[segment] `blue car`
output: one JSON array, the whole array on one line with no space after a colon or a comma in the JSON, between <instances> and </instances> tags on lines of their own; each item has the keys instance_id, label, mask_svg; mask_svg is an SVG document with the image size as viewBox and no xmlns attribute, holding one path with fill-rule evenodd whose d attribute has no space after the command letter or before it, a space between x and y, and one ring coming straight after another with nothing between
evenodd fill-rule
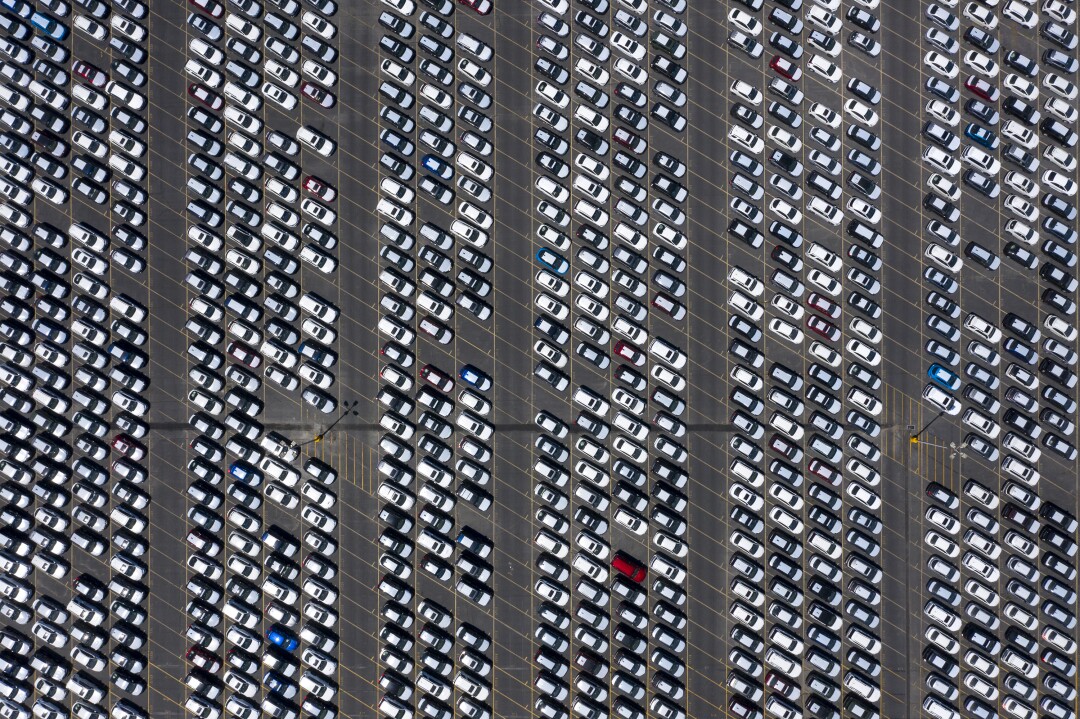
<instances>
[{"instance_id":1,"label":"blue car","mask_svg":"<svg viewBox=\"0 0 1080 719\"><path fill-rule=\"evenodd\" d=\"M464 381L473 387L481 391L487 391L492 385L492 380L487 374L470 364L463 365L459 372L459 377Z\"/></svg>"},{"instance_id":2,"label":"blue car","mask_svg":"<svg viewBox=\"0 0 1080 719\"><path fill-rule=\"evenodd\" d=\"M427 154L422 159L422 164L425 169L444 180L448 180L452 178L454 173L453 167L448 163L442 159L432 154Z\"/></svg>"},{"instance_id":3,"label":"blue car","mask_svg":"<svg viewBox=\"0 0 1080 719\"><path fill-rule=\"evenodd\" d=\"M28 19L32 26L46 36L54 40L63 40L68 34L68 28L62 23L47 14L39 12L36 12Z\"/></svg>"},{"instance_id":4,"label":"blue car","mask_svg":"<svg viewBox=\"0 0 1080 719\"><path fill-rule=\"evenodd\" d=\"M295 650L298 646L298 640L296 636L286 629L276 624L266 632L267 639L272 643L285 650L290 652Z\"/></svg>"},{"instance_id":5,"label":"blue car","mask_svg":"<svg viewBox=\"0 0 1080 719\"><path fill-rule=\"evenodd\" d=\"M994 150L998 147L999 141L996 135L991 131L975 123L969 123L965 128L964 135L976 143L988 149Z\"/></svg>"},{"instance_id":6,"label":"blue car","mask_svg":"<svg viewBox=\"0 0 1080 719\"><path fill-rule=\"evenodd\" d=\"M927 372L929 378L944 389L955 392L961 387L961 381L958 375L937 363L933 363L930 367Z\"/></svg>"},{"instance_id":7,"label":"blue car","mask_svg":"<svg viewBox=\"0 0 1080 719\"><path fill-rule=\"evenodd\" d=\"M251 465L245 462L238 461L231 464L229 468L229 474L235 479L251 487L256 487L260 486L262 477L260 473Z\"/></svg>"},{"instance_id":8,"label":"blue car","mask_svg":"<svg viewBox=\"0 0 1080 719\"><path fill-rule=\"evenodd\" d=\"M540 248L536 254L536 259L544 266L550 269L560 276L564 275L569 271L570 267L569 263L565 258L551 250L546 248Z\"/></svg>"}]
</instances>

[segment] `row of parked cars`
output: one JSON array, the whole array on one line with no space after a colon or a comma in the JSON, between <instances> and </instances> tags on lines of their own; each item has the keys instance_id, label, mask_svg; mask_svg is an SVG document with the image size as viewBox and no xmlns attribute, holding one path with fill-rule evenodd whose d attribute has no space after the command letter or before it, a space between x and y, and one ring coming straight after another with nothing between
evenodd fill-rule
<instances>
[{"instance_id":1,"label":"row of parked cars","mask_svg":"<svg viewBox=\"0 0 1080 719\"><path fill-rule=\"evenodd\" d=\"M930 551L926 589L925 711L942 719L964 716L1072 717L1075 638L1075 517L1041 497L1040 458L1054 466L1075 461L1075 278L1076 160L1075 11L1064 3L1050 0L1037 6L1011 1L998 8L975 1L956 8L929 2L925 7L928 45L923 159L928 173L925 206L938 216L927 225L924 258L930 338L925 348L931 361L924 396L937 411L958 417L965 435L963 447L1003 471L1002 487L966 478L960 494L935 483L928 484L925 543ZM1042 321L1014 294L1002 293L1005 305L988 318L961 306L961 277L994 272L1004 286L1018 270L1041 284ZM1001 247L960 236L977 234L975 227L960 227L957 206L965 191L1006 209ZM1019 46L1003 46L1004 37L1015 38Z\"/></svg>"},{"instance_id":2,"label":"row of parked cars","mask_svg":"<svg viewBox=\"0 0 1080 719\"><path fill-rule=\"evenodd\" d=\"M492 638L464 618L472 612L461 598L483 611L493 603L492 540L465 522L472 511L485 515L492 507L493 412L491 375L471 363L447 369L438 346L452 346L459 317L485 323L492 315L494 141L493 47L466 31L450 0L384 0L377 20L385 31L380 40L381 197L376 208L380 221L381 290L379 331L383 339L380 400L382 427L379 496L382 501L379 566L386 572L379 587L387 600L382 609L379 712L394 719L492 718ZM490 1L464 3L482 15L491 11ZM414 662L418 641L422 652Z\"/></svg>"},{"instance_id":3,"label":"row of parked cars","mask_svg":"<svg viewBox=\"0 0 1080 719\"><path fill-rule=\"evenodd\" d=\"M140 1L52 0L32 6L20 0L5 0L0 7L5 40L0 41L3 167L3 317L0 378L6 410L2 473L5 527L0 609L6 623L0 699L4 716L24 718L137 719L149 716L141 706L146 683L147 474L147 311L134 278L145 269L146 77L144 72L147 6ZM72 596L54 596L57 580L68 580L72 562L95 569L74 575ZM112 55L108 73L85 57L105 57ZM111 210L113 226L103 232L100 213ZM65 214L62 230L46 220Z\"/></svg>"},{"instance_id":4,"label":"row of parked cars","mask_svg":"<svg viewBox=\"0 0 1080 719\"><path fill-rule=\"evenodd\" d=\"M999 51L1012 72L1004 76L1005 96L990 80L999 74L995 67L970 76L963 85L973 96L964 103L964 111L976 120L965 124L961 161L972 168L964 171L965 182L976 176L985 178L991 200L1000 195L996 179L1000 172L1008 189L1003 205L1010 213L1004 229L1007 236L1001 254L1040 279L1047 286L1040 298L1047 311L1040 354L1040 328L1021 311L1007 314L1000 325L1010 333L1000 345L1011 361L1004 374L1018 386L1008 387L1004 394L1010 407L1002 418L1012 431L1007 436L1016 437L1014 415L1024 414L1034 435L1018 430L1023 439L1035 441L1071 462L1077 451L1072 441L1076 404L1069 393L1075 386L1074 326L1076 278L1070 270L1076 265L1074 220L1076 213L1067 199L1076 195L1074 155L1069 151L1078 137L1070 127L1077 115L1067 102L1078 94L1073 82L1052 71L1064 71L1057 63L1043 74L1044 120L1036 105L1040 89L1032 81L1039 69L1017 50L1003 50L988 21L975 21L964 30L963 42L987 59ZM968 241L959 257L960 233L950 225L958 213L947 212L929 225L925 277L937 289L930 297L934 310L927 322L945 341L934 338L927 348L935 361L929 375L943 390L958 391L960 354L951 346L959 341L960 332L953 322L960 314L951 298L959 288L956 278L966 259L995 272L1001 263L996 252L975 241ZM962 145L953 129L960 125L960 113L951 106L960 100L960 93L939 77L930 76L926 88L934 95L926 106L930 119L922 130L929 141L922 157L930 169L928 201L960 197L960 191L950 179L960 172L961 163L952 156ZM996 414L997 366L1002 362L994 346L1001 336L997 323L974 317L977 338L965 348L975 358L965 364L964 374L991 395L963 415L985 430L973 436L972 447L991 462L999 458L996 423L981 412ZM938 26L927 31L943 52L960 52L959 42L941 28L960 26L955 17L942 15L934 4L926 11ZM1043 24L1041 33L1063 49L1075 47L1076 39L1056 17ZM1002 468L1032 476L1028 450L1004 457ZM1041 179L1044 191L1039 202L1049 211L1042 217L1031 201L1038 195L1040 184L1035 178ZM1000 99L1003 113L1012 117L1001 122L996 105ZM950 413L959 413L959 401L948 402ZM1033 416L1037 413L1048 429L1044 434ZM1038 373L1048 380L1039 390ZM1004 146L994 131L999 124ZM1033 249L1038 244L1044 257L1040 258Z\"/></svg>"},{"instance_id":5,"label":"row of parked cars","mask_svg":"<svg viewBox=\"0 0 1080 719\"><path fill-rule=\"evenodd\" d=\"M769 65L764 88L740 76L730 86L730 237L746 248L735 253L727 276L733 413L729 493L732 505L732 636L729 711L739 717L877 717L880 698L881 473L881 326L881 174L879 126L882 92L866 79L878 75L871 65L881 52L877 1L782 0L769 4L748 0L729 9L729 42L743 51L754 66ZM768 277L759 277L753 269L767 248ZM844 58L845 44L862 55ZM767 359L761 344L774 348ZM793 352L797 365L784 361Z\"/></svg>"},{"instance_id":6,"label":"row of parked cars","mask_svg":"<svg viewBox=\"0 0 1080 719\"><path fill-rule=\"evenodd\" d=\"M1071 513L1052 502L1044 501L1027 485L1009 478L998 492L974 478L966 478L959 494L934 481L927 485L926 533L923 539L930 550L924 607L926 647L923 654L927 692L923 705L931 715L945 717L973 716L994 717L998 703L1011 716L1034 716L1037 705L1046 716L1069 717L1076 693L1069 678L1075 674L1075 566L1077 521Z\"/></svg>"},{"instance_id":7,"label":"row of parked cars","mask_svg":"<svg viewBox=\"0 0 1080 719\"><path fill-rule=\"evenodd\" d=\"M678 135L686 129L685 1L667 0L649 5L639 0L541 0L536 25L534 130L537 237L535 376L571 402L572 420L551 404L536 414L536 521L538 620L534 710L545 719L660 716L669 719L686 716L685 593L687 449L684 445L688 357L680 347L650 330L649 310L660 312L673 327L686 319L686 167ZM651 561L619 543L637 537L653 544ZM674 153L649 148L650 142L677 148ZM657 318L653 328L669 326Z\"/></svg>"},{"instance_id":8,"label":"row of parked cars","mask_svg":"<svg viewBox=\"0 0 1080 719\"><path fill-rule=\"evenodd\" d=\"M335 106L336 4L329 0L228 0L191 0L185 73L188 81L187 142L188 286L193 290L186 327L193 341L188 345L192 439L189 472L188 594L187 710L197 717L337 717L337 562L335 470L313 456L300 462L300 447L291 439L262 425L265 397L299 391L301 402L323 416L339 411L334 395L338 308L314 290L301 290L301 269L306 266L330 277L336 270L336 188L304 166L322 165L336 154L335 140L310 123L290 133L278 128L298 116L302 102L314 107L316 117Z\"/></svg>"}]
</instances>

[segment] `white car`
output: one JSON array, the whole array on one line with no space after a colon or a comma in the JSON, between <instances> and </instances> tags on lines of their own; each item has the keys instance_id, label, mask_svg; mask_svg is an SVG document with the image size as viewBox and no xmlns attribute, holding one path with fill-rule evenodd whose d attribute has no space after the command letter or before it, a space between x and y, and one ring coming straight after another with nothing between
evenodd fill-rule
<instances>
[{"instance_id":1,"label":"white car","mask_svg":"<svg viewBox=\"0 0 1080 719\"><path fill-rule=\"evenodd\" d=\"M958 76L959 70L956 64L944 55L935 51L929 51L924 58L924 63L934 71L948 79L952 79Z\"/></svg>"},{"instance_id":2,"label":"white car","mask_svg":"<svg viewBox=\"0 0 1080 719\"><path fill-rule=\"evenodd\" d=\"M1054 97L1046 100L1043 107L1050 113L1069 124L1075 124L1078 116L1077 109L1071 104L1061 98Z\"/></svg>"},{"instance_id":3,"label":"white car","mask_svg":"<svg viewBox=\"0 0 1080 719\"><path fill-rule=\"evenodd\" d=\"M785 320L778 318L773 318L768 325L768 329L782 339L793 344L800 344L803 340L804 335L801 330Z\"/></svg>"},{"instance_id":4,"label":"white car","mask_svg":"<svg viewBox=\"0 0 1080 719\"><path fill-rule=\"evenodd\" d=\"M813 102L809 109L809 113L816 119L829 127L834 129L838 127L841 121L840 115L822 103L818 102Z\"/></svg>"},{"instance_id":5,"label":"white car","mask_svg":"<svg viewBox=\"0 0 1080 719\"><path fill-rule=\"evenodd\" d=\"M1008 73L1004 79L1003 83L1006 88L1023 99L1030 102L1036 100L1039 94L1039 88L1032 82L1014 73Z\"/></svg>"},{"instance_id":6,"label":"white car","mask_svg":"<svg viewBox=\"0 0 1080 719\"><path fill-rule=\"evenodd\" d=\"M764 149L764 142L761 137L740 125L732 124L729 129L728 135L731 140L752 154L760 154Z\"/></svg>"},{"instance_id":7,"label":"white car","mask_svg":"<svg viewBox=\"0 0 1080 719\"><path fill-rule=\"evenodd\" d=\"M946 103L939 99L933 99L928 101L925 107L926 111L936 119L949 126L954 127L958 126L961 114Z\"/></svg>"},{"instance_id":8,"label":"white car","mask_svg":"<svg viewBox=\"0 0 1080 719\"><path fill-rule=\"evenodd\" d=\"M1077 168L1077 162L1075 157L1062 148L1047 144L1043 150L1043 157L1054 163L1056 165L1067 172L1074 172Z\"/></svg>"},{"instance_id":9,"label":"white car","mask_svg":"<svg viewBox=\"0 0 1080 719\"><path fill-rule=\"evenodd\" d=\"M963 61L967 65L986 77L991 79L996 78L999 73L999 68L996 62L981 52L975 50L971 50L964 54Z\"/></svg>"},{"instance_id":10,"label":"white car","mask_svg":"<svg viewBox=\"0 0 1080 719\"><path fill-rule=\"evenodd\" d=\"M763 97L762 93L746 81L737 79L731 83L730 90L750 105L758 106L762 103Z\"/></svg>"},{"instance_id":11,"label":"white car","mask_svg":"<svg viewBox=\"0 0 1080 719\"><path fill-rule=\"evenodd\" d=\"M1076 85L1070 81L1054 73L1046 72L1043 78L1043 86L1057 95L1069 101L1076 99L1078 92Z\"/></svg>"},{"instance_id":12,"label":"white car","mask_svg":"<svg viewBox=\"0 0 1080 719\"><path fill-rule=\"evenodd\" d=\"M934 172L927 180L927 187L935 191L946 199L952 202L956 202L960 197L960 189L955 183L947 179L940 174Z\"/></svg>"},{"instance_id":13,"label":"white car","mask_svg":"<svg viewBox=\"0 0 1080 719\"><path fill-rule=\"evenodd\" d=\"M636 62L641 62L645 56L645 47L638 42L628 37L621 32L617 31L612 33L609 41L612 47ZM761 27L760 23L745 13L741 13L757 24L759 32Z\"/></svg>"},{"instance_id":14,"label":"white car","mask_svg":"<svg viewBox=\"0 0 1080 719\"><path fill-rule=\"evenodd\" d=\"M987 30L994 31L997 27L999 22L997 17L994 13L993 9L979 2L969 2L964 5L963 13L964 17L980 25Z\"/></svg>"},{"instance_id":15,"label":"white car","mask_svg":"<svg viewBox=\"0 0 1080 719\"><path fill-rule=\"evenodd\" d=\"M1013 120L1008 120L1001 126L1001 134L1006 137L1013 140L1025 149L1032 150L1038 146L1039 140L1036 134L1030 129Z\"/></svg>"},{"instance_id":16,"label":"white car","mask_svg":"<svg viewBox=\"0 0 1080 719\"><path fill-rule=\"evenodd\" d=\"M1009 194L1004 201L1005 208L1027 222L1034 223L1038 218L1040 214L1038 208L1020 196Z\"/></svg>"},{"instance_id":17,"label":"white car","mask_svg":"<svg viewBox=\"0 0 1080 719\"><path fill-rule=\"evenodd\" d=\"M773 198L769 204L769 211L792 225L798 225L802 220L802 213L796 208L784 200L777 198Z\"/></svg>"},{"instance_id":18,"label":"white car","mask_svg":"<svg viewBox=\"0 0 1080 719\"><path fill-rule=\"evenodd\" d=\"M881 356L879 352L860 340L855 338L850 338L845 345L845 350L854 355L871 367L877 367L881 362Z\"/></svg>"},{"instance_id":19,"label":"white car","mask_svg":"<svg viewBox=\"0 0 1080 719\"><path fill-rule=\"evenodd\" d=\"M762 26L761 22L743 10L737 7L731 9L728 14L728 21L747 34L755 37L760 35L762 31Z\"/></svg>"},{"instance_id":20,"label":"white car","mask_svg":"<svg viewBox=\"0 0 1080 719\"><path fill-rule=\"evenodd\" d=\"M1025 28L1034 28L1038 22L1038 16L1033 10L1017 0L1010 0L1002 7L1002 15Z\"/></svg>"},{"instance_id":21,"label":"white car","mask_svg":"<svg viewBox=\"0 0 1080 719\"><path fill-rule=\"evenodd\" d=\"M879 117L877 113L859 100L851 99L846 102L844 106L846 113L855 119L868 127L873 128L879 123Z\"/></svg>"},{"instance_id":22,"label":"white car","mask_svg":"<svg viewBox=\"0 0 1080 719\"><path fill-rule=\"evenodd\" d=\"M806 19L811 23L831 35L837 35L842 30L842 24L838 17L831 12L820 5L811 3L805 12Z\"/></svg>"},{"instance_id":23,"label":"white car","mask_svg":"<svg viewBox=\"0 0 1080 719\"><path fill-rule=\"evenodd\" d=\"M796 153L800 151L802 147L802 143L801 139L778 125L771 125L766 133L768 138L792 153Z\"/></svg>"},{"instance_id":24,"label":"white car","mask_svg":"<svg viewBox=\"0 0 1080 719\"><path fill-rule=\"evenodd\" d=\"M875 225L879 223L881 218L881 210L862 199L857 197L852 197L847 204L847 208L867 222Z\"/></svg>"},{"instance_id":25,"label":"white car","mask_svg":"<svg viewBox=\"0 0 1080 719\"><path fill-rule=\"evenodd\" d=\"M832 84L838 83L842 77L842 73L839 67L824 57L815 53L811 57L807 64L810 70L814 71L820 77Z\"/></svg>"}]
</instances>

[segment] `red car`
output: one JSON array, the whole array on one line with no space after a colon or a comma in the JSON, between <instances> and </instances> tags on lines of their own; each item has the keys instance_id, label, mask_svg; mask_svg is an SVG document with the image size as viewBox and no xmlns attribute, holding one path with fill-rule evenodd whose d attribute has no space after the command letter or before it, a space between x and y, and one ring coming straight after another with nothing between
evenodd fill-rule
<instances>
[{"instance_id":1,"label":"red car","mask_svg":"<svg viewBox=\"0 0 1080 719\"><path fill-rule=\"evenodd\" d=\"M770 440L769 447L793 463L800 463L803 455L802 450L796 445L790 442L778 434L773 434Z\"/></svg>"},{"instance_id":2,"label":"red car","mask_svg":"<svg viewBox=\"0 0 1080 719\"><path fill-rule=\"evenodd\" d=\"M258 368L261 363L261 356L249 346L242 342L238 341L233 341L227 347L227 351L228 355L252 369Z\"/></svg>"},{"instance_id":3,"label":"red car","mask_svg":"<svg viewBox=\"0 0 1080 719\"><path fill-rule=\"evenodd\" d=\"M201 647L197 646L193 646L187 652L185 657L198 667L210 673L216 673L221 667L221 659L216 655Z\"/></svg>"},{"instance_id":4,"label":"red car","mask_svg":"<svg viewBox=\"0 0 1080 719\"><path fill-rule=\"evenodd\" d=\"M625 552L620 550L615 553L611 560L611 566L624 575L636 582L640 583L645 579L647 571L645 565Z\"/></svg>"},{"instance_id":5,"label":"red car","mask_svg":"<svg viewBox=\"0 0 1080 719\"><path fill-rule=\"evenodd\" d=\"M800 81L802 74L801 69L796 65L787 59L780 56L774 56L770 62L769 67L782 76L794 82Z\"/></svg>"},{"instance_id":6,"label":"red car","mask_svg":"<svg viewBox=\"0 0 1080 719\"><path fill-rule=\"evenodd\" d=\"M480 15L487 15L491 13L493 6L491 0L458 0L459 3L473 10Z\"/></svg>"},{"instance_id":7,"label":"red car","mask_svg":"<svg viewBox=\"0 0 1080 719\"><path fill-rule=\"evenodd\" d=\"M222 17L224 13L224 7L216 0L189 0L190 4L216 18Z\"/></svg>"},{"instance_id":8,"label":"red car","mask_svg":"<svg viewBox=\"0 0 1080 719\"><path fill-rule=\"evenodd\" d=\"M972 75L965 82L965 88L986 101L992 103L997 102L1000 96L1000 91L985 80Z\"/></svg>"},{"instance_id":9,"label":"red car","mask_svg":"<svg viewBox=\"0 0 1080 719\"><path fill-rule=\"evenodd\" d=\"M108 75L93 65L84 61L76 60L72 64L72 72L86 80L94 87L104 87L108 81Z\"/></svg>"},{"instance_id":10,"label":"red car","mask_svg":"<svg viewBox=\"0 0 1080 719\"><path fill-rule=\"evenodd\" d=\"M645 151L647 144L645 140L639 136L625 128L619 127L614 131L612 136L614 141L635 153L640 154Z\"/></svg>"},{"instance_id":11,"label":"red car","mask_svg":"<svg viewBox=\"0 0 1080 719\"><path fill-rule=\"evenodd\" d=\"M838 342L841 337L841 332L836 326L824 319L811 313L806 320L806 327L831 342Z\"/></svg>"},{"instance_id":12,"label":"red car","mask_svg":"<svg viewBox=\"0 0 1080 719\"><path fill-rule=\"evenodd\" d=\"M304 179L303 186L307 191L326 202L331 202L335 200L336 196L336 189L321 179L313 175L309 175Z\"/></svg>"},{"instance_id":13,"label":"red car","mask_svg":"<svg viewBox=\"0 0 1080 719\"><path fill-rule=\"evenodd\" d=\"M836 319L840 317L841 313L841 306L830 299L813 291L807 298L806 302L809 307L826 315L831 319Z\"/></svg>"},{"instance_id":14,"label":"red car","mask_svg":"<svg viewBox=\"0 0 1080 719\"><path fill-rule=\"evenodd\" d=\"M841 479L840 473L835 467L828 463L818 459L812 459L808 464L808 469L813 473L829 482L835 486L839 486Z\"/></svg>"},{"instance_id":15,"label":"red car","mask_svg":"<svg viewBox=\"0 0 1080 719\"><path fill-rule=\"evenodd\" d=\"M114 451L124 457L128 457L134 461L138 461L145 457L146 451L145 447L127 434L121 433L114 438L111 445Z\"/></svg>"},{"instance_id":16,"label":"red car","mask_svg":"<svg viewBox=\"0 0 1080 719\"><path fill-rule=\"evenodd\" d=\"M221 110L224 105L224 101L222 97L205 86L201 83L194 83L189 86L188 91L189 96L196 100L211 110L216 112Z\"/></svg>"},{"instance_id":17,"label":"red car","mask_svg":"<svg viewBox=\"0 0 1080 719\"><path fill-rule=\"evenodd\" d=\"M645 354L639 349L631 343L626 341L620 341L615 344L614 350L616 354L630 361L636 366L640 367L644 365L646 360Z\"/></svg>"},{"instance_id":18,"label":"red car","mask_svg":"<svg viewBox=\"0 0 1080 719\"><path fill-rule=\"evenodd\" d=\"M420 371L420 377L444 393L448 393L452 391L455 385L453 378L431 364L425 364Z\"/></svg>"},{"instance_id":19,"label":"red car","mask_svg":"<svg viewBox=\"0 0 1080 719\"><path fill-rule=\"evenodd\" d=\"M301 87L301 91L305 98L324 108L330 109L336 102L336 98L332 93L328 92L316 84L308 82L304 82Z\"/></svg>"}]
</instances>

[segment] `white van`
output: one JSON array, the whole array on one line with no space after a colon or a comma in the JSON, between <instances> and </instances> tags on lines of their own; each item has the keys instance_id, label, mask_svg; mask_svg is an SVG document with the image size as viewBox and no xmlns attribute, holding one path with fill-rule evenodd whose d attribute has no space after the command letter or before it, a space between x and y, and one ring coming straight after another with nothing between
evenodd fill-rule
<instances>
[{"instance_id":1,"label":"white van","mask_svg":"<svg viewBox=\"0 0 1080 719\"><path fill-rule=\"evenodd\" d=\"M271 431L259 440L261 447L287 462L296 459L299 454L299 449L296 444L276 432Z\"/></svg>"},{"instance_id":2,"label":"white van","mask_svg":"<svg viewBox=\"0 0 1080 719\"><path fill-rule=\"evenodd\" d=\"M306 125L298 129L296 137L298 141L325 157L333 155L336 149L336 144L333 140L309 126Z\"/></svg>"},{"instance_id":3,"label":"white van","mask_svg":"<svg viewBox=\"0 0 1080 719\"><path fill-rule=\"evenodd\" d=\"M776 648L769 648L765 655L765 663L787 676L793 679L797 679L801 674L802 668L800 664L786 653Z\"/></svg>"},{"instance_id":4,"label":"white van","mask_svg":"<svg viewBox=\"0 0 1080 719\"><path fill-rule=\"evenodd\" d=\"M925 698L922 707L933 719L961 719L959 712L945 704L934 696L930 695Z\"/></svg>"},{"instance_id":5,"label":"white van","mask_svg":"<svg viewBox=\"0 0 1080 719\"><path fill-rule=\"evenodd\" d=\"M763 486L764 481L764 474L737 457L730 465L730 470L733 476L746 482L755 488Z\"/></svg>"},{"instance_id":6,"label":"white van","mask_svg":"<svg viewBox=\"0 0 1080 719\"><path fill-rule=\"evenodd\" d=\"M569 547L566 542L547 529L542 528L534 537L534 542L541 550L546 551L561 559L566 557L569 552Z\"/></svg>"},{"instance_id":7,"label":"white van","mask_svg":"<svg viewBox=\"0 0 1080 719\"><path fill-rule=\"evenodd\" d=\"M849 670L844 677L844 684L848 688L870 703L876 703L880 696L880 689L875 685L863 678L861 674Z\"/></svg>"},{"instance_id":8,"label":"white van","mask_svg":"<svg viewBox=\"0 0 1080 719\"><path fill-rule=\"evenodd\" d=\"M959 414L961 407L961 403L948 393L932 384L927 384L923 391L922 396L938 409L952 416Z\"/></svg>"}]
</instances>

